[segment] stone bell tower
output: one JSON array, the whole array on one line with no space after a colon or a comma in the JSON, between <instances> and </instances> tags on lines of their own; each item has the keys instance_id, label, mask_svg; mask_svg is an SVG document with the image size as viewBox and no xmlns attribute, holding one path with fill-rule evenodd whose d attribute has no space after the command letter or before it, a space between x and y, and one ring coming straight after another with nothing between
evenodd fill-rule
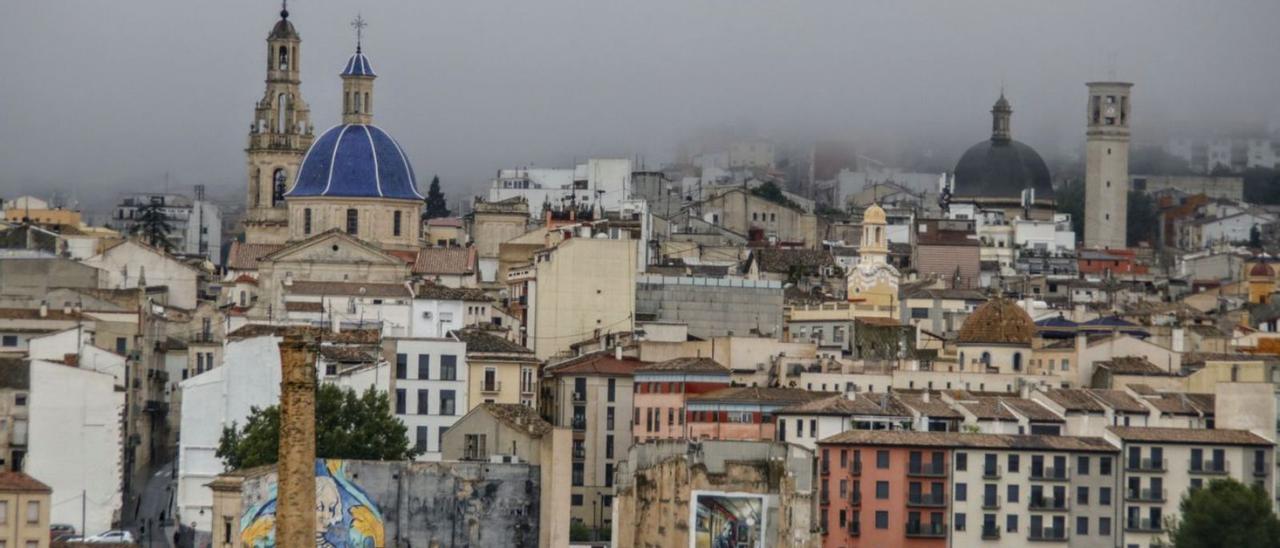
<instances>
[{"instance_id":1,"label":"stone bell tower","mask_svg":"<svg viewBox=\"0 0 1280 548\"><path fill-rule=\"evenodd\" d=\"M287 6L280 11L280 20L276 23L267 39L266 88L263 98L257 103L248 138L247 155L248 179L247 206L244 225L247 243L283 243L288 240L287 215L283 196L296 175L303 158L313 139L313 129L309 116L309 108L300 93L300 37L288 17Z\"/></svg>"},{"instance_id":2,"label":"stone bell tower","mask_svg":"<svg viewBox=\"0 0 1280 548\"><path fill-rule=\"evenodd\" d=\"M1086 248L1101 249L1126 249L1127 205L1129 182L1129 170L1128 166L1131 112L1130 93L1132 84L1123 82L1092 82L1087 84L1089 92L1087 112L1084 240Z\"/></svg>"}]
</instances>

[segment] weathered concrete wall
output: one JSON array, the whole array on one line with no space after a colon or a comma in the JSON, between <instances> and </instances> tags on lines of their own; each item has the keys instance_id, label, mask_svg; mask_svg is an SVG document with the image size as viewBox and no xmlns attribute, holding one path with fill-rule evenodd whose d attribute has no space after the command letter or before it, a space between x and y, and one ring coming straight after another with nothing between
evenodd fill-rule
<instances>
[{"instance_id":1,"label":"weathered concrete wall","mask_svg":"<svg viewBox=\"0 0 1280 548\"><path fill-rule=\"evenodd\" d=\"M479 462L429 463L323 460L317 462L317 497L324 495L331 514L318 514L316 535L340 546L344 542L354 545L367 539L377 547L493 546L538 547L541 481L539 467L525 464L494 464ZM274 472L244 479L240 495L243 511L239 523L240 540L252 546L275 546L272 516L278 478Z\"/></svg>"},{"instance_id":2,"label":"weathered concrete wall","mask_svg":"<svg viewBox=\"0 0 1280 548\"><path fill-rule=\"evenodd\" d=\"M659 321L687 323L689 335L706 338L731 335L748 336L755 330L777 336L781 333L783 297L783 291L780 283L729 279L642 275L637 279L636 300L636 312L640 315L648 315Z\"/></svg>"}]
</instances>

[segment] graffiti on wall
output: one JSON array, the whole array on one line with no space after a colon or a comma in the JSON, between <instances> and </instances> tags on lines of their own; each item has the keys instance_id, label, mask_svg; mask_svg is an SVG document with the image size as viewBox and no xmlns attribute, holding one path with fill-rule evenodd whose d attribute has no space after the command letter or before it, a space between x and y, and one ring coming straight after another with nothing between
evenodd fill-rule
<instances>
[{"instance_id":1,"label":"graffiti on wall","mask_svg":"<svg viewBox=\"0 0 1280 548\"><path fill-rule=\"evenodd\" d=\"M377 506L369 498L366 492L349 479L343 460L316 460L316 546L326 548L384 548L383 518ZM277 486L276 477L273 473L268 481L259 482L252 490L247 484L243 494L244 508L240 525L242 545L254 548L275 548L275 521Z\"/></svg>"}]
</instances>

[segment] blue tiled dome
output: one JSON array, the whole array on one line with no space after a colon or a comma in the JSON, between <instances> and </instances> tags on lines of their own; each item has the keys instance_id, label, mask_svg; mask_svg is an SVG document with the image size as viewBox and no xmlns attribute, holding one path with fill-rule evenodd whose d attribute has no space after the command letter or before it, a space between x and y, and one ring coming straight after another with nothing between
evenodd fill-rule
<instances>
[{"instance_id":1,"label":"blue tiled dome","mask_svg":"<svg viewBox=\"0 0 1280 548\"><path fill-rule=\"evenodd\" d=\"M350 57L341 74L343 76L361 76L376 77L368 58L362 52L357 52Z\"/></svg>"},{"instance_id":2,"label":"blue tiled dome","mask_svg":"<svg viewBox=\"0 0 1280 548\"><path fill-rule=\"evenodd\" d=\"M338 197L383 198L421 200L426 199L417 190L414 172L407 157L397 143L386 132L372 125L344 124L329 129L316 139L305 156L292 189L287 193L287 197L313 197L317 196Z\"/></svg>"}]
</instances>

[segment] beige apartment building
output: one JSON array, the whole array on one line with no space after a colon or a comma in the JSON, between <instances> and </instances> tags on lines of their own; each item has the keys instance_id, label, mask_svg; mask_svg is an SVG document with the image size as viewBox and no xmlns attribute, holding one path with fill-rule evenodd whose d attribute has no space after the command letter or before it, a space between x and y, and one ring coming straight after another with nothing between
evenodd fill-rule
<instances>
[{"instance_id":1,"label":"beige apartment building","mask_svg":"<svg viewBox=\"0 0 1280 548\"><path fill-rule=\"evenodd\" d=\"M541 414L554 425L572 428L571 513L574 521L591 528L610 527L617 462L624 460L632 444L634 371L645 363L607 351L589 354L549 366L544 372L541 389Z\"/></svg>"},{"instance_id":2,"label":"beige apartment building","mask_svg":"<svg viewBox=\"0 0 1280 548\"><path fill-rule=\"evenodd\" d=\"M468 385L469 401L472 408L486 403L509 404L521 404L531 409L537 409L537 393L539 361L534 357L533 352L496 334L487 332L479 327L454 331L455 336L465 343L469 370Z\"/></svg>"},{"instance_id":3,"label":"beige apartment building","mask_svg":"<svg viewBox=\"0 0 1280 548\"><path fill-rule=\"evenodd\" d=\"M535 253L532 266L510 270L507 279L513 301L517 303L525 332L525 346L533 349L537 358L543 360L567 353L572 344L611 333L629 332L634 328L637 257L635 240L621 240L572 237L552 247Z\"/></svg>"},{"instance_id":4,"label":"beige apartment building","mask_svg":"<svg viewBox=\"0 0 1280 548\"><path fill-rule=\"evenodd\" d=\"M21 472L0 472L0 546L20 548L48 548L50 544L50 510L52 491L50 487Z\"/></svg>"}]
</instances>

